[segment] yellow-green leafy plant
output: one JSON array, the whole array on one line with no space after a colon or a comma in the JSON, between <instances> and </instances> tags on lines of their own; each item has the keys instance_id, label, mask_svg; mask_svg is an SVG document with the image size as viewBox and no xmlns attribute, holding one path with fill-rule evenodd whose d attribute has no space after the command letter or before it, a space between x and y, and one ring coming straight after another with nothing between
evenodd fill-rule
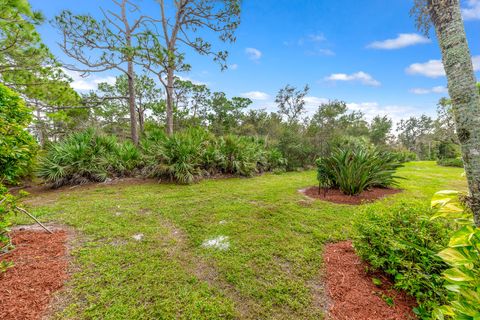
<instances>
[{"instance_id":1,"label":"yellow-green leafy plant","mask_svg":"<svg viewBox=\"0 0 480 320\"><path fill-rule=\"evenodd\" d=\"M432 220L441 217L450 217L464 225L453 234L449 242L448 247L437 254L446 263L451 267L442 273L447 283L445 287L450 292L449 297L450 303L439 308L434 311L434 317L441 320L445 319L476 320L480 319L480 228L474 226L468 209L462 200L462 193L455 191L448 190L436 193L432 201L432 207L438 209Z\"/></svg>"},{"instance_id":2,"label":"yellow-green leafy plant","mask_svg":"<svg viewBox=\"0 0 480 320\"><path fill-rule=\"evenodd\" d=\"M16 206L16 199L13 195L9 194L7 188L0 183L0 256L5 254L9 252L13 247L9 235L10 218L13 213ZM9 267L13 265L7 261L2 261L0 264L0 275Z\"/></svg>"}]
</instances>

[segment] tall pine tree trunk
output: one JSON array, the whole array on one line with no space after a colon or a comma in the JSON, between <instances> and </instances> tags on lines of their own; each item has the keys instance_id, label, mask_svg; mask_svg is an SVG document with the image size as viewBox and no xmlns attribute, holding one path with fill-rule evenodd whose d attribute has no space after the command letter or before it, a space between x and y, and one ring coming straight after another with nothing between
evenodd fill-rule
<instances>
[{"instance_id":1,"label":"tall pine tree trunk","mask_svg":"<svg viewBox=\"0 0 480 320\"><path fill-rule=\"evenodd\" d=\"M169 136L173 135L174 130L173 111L173 98L174 76L173 71L170 67L167 71L167 94L166 109L167 131L167 135Z\"/></svg>"},{"instance_id":2,"label":"tall pine tree trunk","mask_svg":"<svg viewBox=\"0 0 480 320\"><path fill-rule=\"evenodd\" d=\"M478 91L470 53L463 24L459 0L428 0L430 16L435 28L439 44L442 52L443 64L447 75L449 92L452 102L456 125L457 134L461 145L464 163L470 194L468 200L469 205L473 212L476 225L480 227L480 97Z\"/></svg>"},{"instance_id":3,"label":"tall pine tree trunk","mask_svg":"<svg viewBox=\"0 0 480 320\"><path fill-rule=\"evenodd\" d=\"M128 80L128 102L129 106L130 120L131 138L134 144L138 145L139 141L137 125L136 109L135 104L135 85L134 87L135 75L132 61L128 61L128 72L127 76Z\"/></svg>"}]
</instances>

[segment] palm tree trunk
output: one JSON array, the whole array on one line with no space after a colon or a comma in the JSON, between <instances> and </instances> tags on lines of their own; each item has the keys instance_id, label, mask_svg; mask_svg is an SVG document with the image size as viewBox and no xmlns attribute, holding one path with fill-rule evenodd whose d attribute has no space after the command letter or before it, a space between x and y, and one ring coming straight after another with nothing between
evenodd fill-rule
<instances>
[{"instance_id":1,"label":"palm tree trunk","mask_svg":"<svg viewBox=\"0 0 480 320\"><path fill-rule=\"evenodd\" d=\"M457 134L461 145L464 163L470 194L467 201L473 212L475 224L480 227L480 97L476 85L476 81L469 48L467 41L462 18L459 0L428 0L430 16L435 28L439 44L442 52L443 64L447 75L449 92L452 102L456 125Z\"/></svg>"}]
</instances>

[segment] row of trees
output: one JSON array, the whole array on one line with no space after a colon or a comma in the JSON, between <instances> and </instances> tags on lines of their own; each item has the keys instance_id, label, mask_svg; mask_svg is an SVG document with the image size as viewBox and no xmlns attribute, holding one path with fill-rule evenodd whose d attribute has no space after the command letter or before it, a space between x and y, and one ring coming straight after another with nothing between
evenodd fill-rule
<instances>
[{"instance_id":1,"label":"row of trees","mask_svg":"<svg viewBox=\"0 0 480 320\"><path fill-rule=\"evenodd\" d=\"M458 142L455 131L451 104L448 99L442 98L438 105L438 119L433 119L427 116L412 117L397 124L397 133L393 129L393 121L386 116L376 116L369 122L362 112L349 110L346 103L341 101L332 101L320 105L313 114L307 116L305 99L309 91L308 86L300 89L288 85L280 89L276 97L277 110L269 113L264 109L257 110L249 108L253 102L249 99L240 97L228 98L224 92L212 92L207 86L176 78L174 83L173 98L173 127L180 131L190 127L203 127L217 135L232 133L250 136L265 137L269 143L282 145L284 152L293 154L302 161L292 160L292 166L302 166L306 164L312 164L315 157L328 154L333 144L346 139L353 139L385 148L412 151L421 159L454 158L459 155ZM118 76L114 84L100 83L98 89L82 96L85 109L72 116L66 123L76 124L70 131L93 126L107 133L116 135L125 139L130 136L130 125L127 75ZM167 122L165 95L152 78L142 74L135 79L134 86L136 96L135 113L138 120L140 136L153 127L165 127ZM42 127L65 127L63 118L56 124L42 124ZM47 132L48 136L55 137L55 132Z\"/></svg>"}]
</instances>

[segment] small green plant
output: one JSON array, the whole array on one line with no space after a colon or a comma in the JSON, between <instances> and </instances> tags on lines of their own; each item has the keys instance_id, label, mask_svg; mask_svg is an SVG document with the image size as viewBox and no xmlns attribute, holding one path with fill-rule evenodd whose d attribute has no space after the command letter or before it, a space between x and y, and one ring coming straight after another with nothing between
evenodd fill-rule
<instances>
[{"instance_id":1,"label":"small green plant","mask_svg":"<svg viewBox=\"0 0 480 320\"><path fill-rule=\"evenodd\" d=\"M353 242L356 251L363 260L367 261L374 270L380 270L390 275L396 288L404 290L417 299L419 306L414 310L420 318L428 319L433 310L447 301L447 292L444 286L444 280L441 274L447 269L447 265L435 254L447 245L451 233L451 226L443 220L430 220L433 210L424 204L413 200L398 202L389 208L381 203L376 203L364 208L354 219L354 229Z\"/></svg>"},{"instance_id":2,"label":"small green plant","mask_svg":"<svg viewBox=\"0 0 480 320\"><path fill-rule=\"evenodd\" d=\"M446 159L441 159L437 160L437 164L441 166L452 167L456 167L463 168L464 166L463 160L460 158L444 158Z\"/></svg>"},{"instance_id":3,"label":"small green plant","mask_svg":"<svg viewBox=\"0 0 480 320\"><path fill-rule=\"evenodd\" d=\"M438 256L451 267L444 271L443 275L447 283L445 287L449 292L449 303L438 308L434 313L434 317L441 320L446 319L464 319L473 320L480 319L480 228L473 226L472 216L467 207L460 192L448 190L436 193L432 200L432 207L437 209L437 213L431 219L436 219L442 217L452 219L463 226L452 235L447 248L439 252Z\"/></svg>"},{"instance_id":4,"label":"small green plant","mask_svg":"<svg viewBox=\"0 0 480 320\"><path fill-rule=\"evenodd\" d=\"M8 192L7 188L0 183L0 256L10 251L13 247L9 235L10 230L9 229L11 216L14 212L16 205L17 198L10 194ZM8 261L2 261L0 264L0 275L13 265Z\"/></svg>"},{"instance_id":5,"label":"small green plant","mask_svg":"<svg viewBox=\"0 0 480 320\"><path fill-rule=\"evenodd\" d=\"M350 147L343 147L335 149L330 156L317 159L317 177L321 188L331 187L340 189L344 194L351 195L355 195L373 187L387 187L396 185L396 181L399 177L395 175L397 169L402 166L395 156L391 153L378 151L377 149L371 149L360 146L354 146Z\"/></svg>"}]
</instances>

